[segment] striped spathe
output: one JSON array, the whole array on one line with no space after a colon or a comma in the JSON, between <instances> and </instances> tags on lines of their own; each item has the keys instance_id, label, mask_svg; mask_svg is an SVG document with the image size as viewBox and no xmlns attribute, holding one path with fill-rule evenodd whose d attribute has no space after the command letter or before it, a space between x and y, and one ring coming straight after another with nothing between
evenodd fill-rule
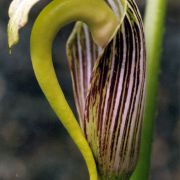
<instances>
[{"instance_id":1,"label":"striped spathe","mask_svg":"<svg viewBox=\"0 0 180 180\"><path fill-rule=\"evenodd\" d=\"M78 111L80 123L86 138L91 148L95 158L99 172L105 179L115 178L122 179L127 179L132 173L135 168L139 154L141 130L143 119L143 117L146 70L146 54L142 21L137 6L133 0L128 0L126 10L119 29L114 37L108 45L103 49L96 46L93 42L87 26L84 24L79 22L76 26L71 35L67 45L68 62L69 62L71 74L76 105ZM123 17L123 3L126 1L114 0L107 0L107 2L118 16Z\"/></svg>"}]
</instances>

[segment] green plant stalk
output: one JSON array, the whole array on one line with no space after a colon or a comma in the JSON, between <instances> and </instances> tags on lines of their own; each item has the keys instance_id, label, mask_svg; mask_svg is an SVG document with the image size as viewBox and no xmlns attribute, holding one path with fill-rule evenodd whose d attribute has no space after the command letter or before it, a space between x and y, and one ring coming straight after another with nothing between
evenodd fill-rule
<instances>
[{"instance_id":1,"label":"green plant stalk","mask_svg":"<svg viewBox=\"0 0 180 180\"><path fill-rule=\"evenodd\" d=\"M131 180L147 180L149 176L151 157L152 142L153 138L154 126L154 122L156 111L156 100L158 85L158 78L160 70L160 62L162 47L162 43L164 31L164 24L166 11L166 7L167 1L165 0L148 0L147 5L145 17L145 34L146 38L147 56L147 69L146 100L145 109L144 122L142 132L142 138L140 152L140 157L136 169L131 178Z\"/></svg>"},{"instance_id":2,"label":"green plant stalk","mask_svg":"<svg viewBox=\"0 0 180 180\"><path fill-rule=\"evenodd\" d=\"M56 76L52 61L52 44L55 37L58 31L65 25L73 21L79 20L87 23L90 29L93 36L94 40L97 44L101 46L105 46L110 40L113 36L118 25L118 21L116 17L111 10L104 1L100 0L55 0L45 7L38 17L33 27L31 35L31 55L32 63L35 75L41 88L50 104L52 108L55 112L73 140L78 147L86 162L89 172L91 180L97 180L98 178L95 162L90 148L86 140L78 123L75 118L73 113L70 108L65 98Z\"/></svg>"}]
</instances>

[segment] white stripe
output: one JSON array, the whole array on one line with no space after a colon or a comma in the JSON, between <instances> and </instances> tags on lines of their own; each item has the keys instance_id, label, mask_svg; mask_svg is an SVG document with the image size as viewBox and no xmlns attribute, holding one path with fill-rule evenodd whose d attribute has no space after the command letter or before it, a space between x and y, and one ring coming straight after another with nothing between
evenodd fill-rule
<instances>
[{"instance_id":1,"label":"white stripe","mask_svg":"<svg viewBox=\"0 0 180 180\"><path fill-rule=\"evenodd\" d=\"M115 2L111 0L107 0L112 8L113 10L117 17L118 16L119 18L119 12L118 8L117 8L115 3L113 3Z\"/></svg>"},{"instance_id":2,"label":"white stripe","mask_svg":"<svg viewBox=\"0 0 180 180\"><path fill-rule=\"evenodd\" d=\"M84 99L85 100L84 94L83 79L84 75L83 77L83 71L82 56L82 50L80 42L80 37L78 32L77 34L77 38L78 50L79 64L79 69L80 73L79 77L80 83L80 89L81 89L79 93L80 93L81 97L81 103L82 101L81 107L83 107L83 110L85 105Z\"/></svg>"},{"instance_id":3,"label":"white stripe","mask_svg":"<svg viewBox=\"0 0 180 180\"><path fill-rule=\"evenodd\" d=\"M92 69L92 58L91 53L90 40L89 33L88 29L86 25L82 26L84 27L85 37L86 48L87 62L87 86L90 82L90 80Z\"/></svg>"}]
</instances>

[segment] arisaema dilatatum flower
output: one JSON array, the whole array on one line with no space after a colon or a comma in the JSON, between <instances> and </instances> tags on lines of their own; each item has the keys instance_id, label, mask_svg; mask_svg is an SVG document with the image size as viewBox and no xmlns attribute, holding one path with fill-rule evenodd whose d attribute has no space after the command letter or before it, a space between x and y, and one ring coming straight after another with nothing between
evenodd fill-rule
<instances>
[{"instance_id":1,"label":"arisaema dilatatum flower","mask_svg":"<svg viewBox=\"0 0 180 180\"><path fill-rule=\"evenodd\" d=\"M137 6L133 0L54 0L43 9L36 21L31 34L31 55L33 67L35 74L40 86L51 106L79 148L87 163L91 179L96 180L99 175L99 179L111 180L118 179L129 179L137 163L140 145L141 130L143 117L145 86L146 70L146 58L145 41L142 20ZM75 26L69 38L66 46L67 50L67 56L72 80L74 96L79 118L79 125L66 101L56 76L51 57L52 44L55 36L61 27L73 21L78 21ZM17 41L17 32L15 41L9 38L10 46ZM9 25L9 33L13 33L12 21Z\"/></svg>"}]
</instances>

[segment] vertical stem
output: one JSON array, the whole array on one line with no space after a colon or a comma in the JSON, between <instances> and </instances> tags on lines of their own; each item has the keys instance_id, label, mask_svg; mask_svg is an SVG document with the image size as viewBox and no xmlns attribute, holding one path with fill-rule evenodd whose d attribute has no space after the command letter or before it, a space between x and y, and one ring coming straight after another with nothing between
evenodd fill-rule
<instances>
[{"instance_id":1,"label":"vertical stem","mask_svg":"<svg viewBox=\"0 0 180 180\"><path fill-rule=\"evenodd\" d=\"M152 142L154 129L154 121L156 110L156 100L158 84L158 78L160 67L160 60L162 48L162 44L164 28L164 24L166 9L167 0L148 0L147 5L145 17L145 31L147 50L147 86L145 111L143 128L142 131L142 137L140 153L140 157L138 162L137 167L130 180L147 180L149 175L151 155Z\"/></svg>"}]
</instances>

